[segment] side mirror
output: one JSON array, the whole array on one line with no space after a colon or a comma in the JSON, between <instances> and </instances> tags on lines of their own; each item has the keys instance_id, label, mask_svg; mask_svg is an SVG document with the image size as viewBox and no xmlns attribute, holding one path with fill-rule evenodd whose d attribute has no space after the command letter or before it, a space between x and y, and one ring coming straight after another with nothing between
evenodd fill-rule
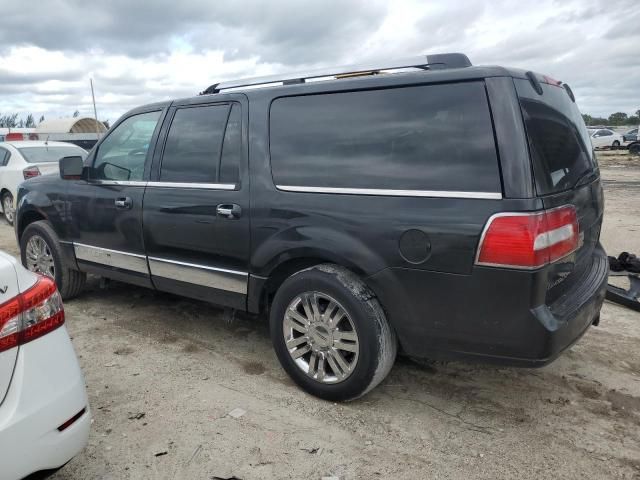
<instances>
[{"instance_id":1,"label":"side mirror","mask_svg":"<svg viewBox=\"0 0 640 480\"><path fill-rule=\"evenodd\" d=\"M82 156L68 156L60 159L59 164L60 178L67 180L77 180L83 178L83 170L84 166Z\"/></svg>"}]
</instances>

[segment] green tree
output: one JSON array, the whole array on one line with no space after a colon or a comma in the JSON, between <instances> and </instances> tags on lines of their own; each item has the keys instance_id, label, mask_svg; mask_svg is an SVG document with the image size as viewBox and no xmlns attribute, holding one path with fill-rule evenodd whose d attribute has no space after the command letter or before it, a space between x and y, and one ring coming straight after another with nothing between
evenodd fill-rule
<instances>
[{"instance_id":1,"label":"green tree","mask_svg":"<svg viewBox=\"0 0 640 480\"><path fill-rule=\"evenodd\" d=\"M42 115L39 120L38 123L43 123L41 122L45 121L45 119L44 115Z\"/></svg>"},{"instance_id":2,"label":"green tree","mask_svg":"<svg viewBox=\"0 0 640 480\"><path fill-rule=\"evenodd\" d=\"M26 128L33 128L35 127L35 123L34 118L32 114L28 114L27 116L24 124Z\"/></svg>"},{"instance_id":3,"label":"green tree","mask_svg":"<svg viewBox=\"0 0 640 480\"><path fill-rule=\"evenodd\" d=\"M73 118L75 118L79 117L80 113L77 109L73 114Z\"/></svg>"},{"instance_id":4,"label":"green tree","mask_svg":"<svg viewBox=\"0 0 640 480\"><path fill-rule=\"evenodd\" d=\"M626 120L627 120L628 116L626 113L622 112L617 112L610 115L608 121L610 124L617 125L625 124Z\"/></svg>"}]
</instances>

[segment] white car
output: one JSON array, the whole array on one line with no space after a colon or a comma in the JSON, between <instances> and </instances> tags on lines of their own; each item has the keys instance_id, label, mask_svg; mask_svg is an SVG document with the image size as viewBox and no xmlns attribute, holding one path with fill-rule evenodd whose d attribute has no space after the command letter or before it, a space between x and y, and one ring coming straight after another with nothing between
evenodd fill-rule
<instances>
[{"instance_id":1,"label":"white car","mask_svg":"<svg viewBox=\"0 0 640 480\"><path fill-rule=\"evenodd\" d=\"M591 141L594 148L611 147L619 147L623 142L623 136L609 129L595 129L589 130L591 137Z\"/></svg>"},{"instance_id":2,"label":"white car","mask_svg":"<svg viewBox=\"0 0 640 480\"><path fill-rule=\"evenodd\" d=\"M29 178L45 174L53 173L57 174L59 170L58 160L65 156L80 156L84 159L87 153L84 149L68 143L62 142L28 141L0 142L0 199L3 213L8 223L12 224L15 211L14 204L18 185Z\"/></svg>"},{"instance_id":3,"label":"white car","mask_svg":"<svg viewBox=\"0 0 640 480\"><path fill-rule=\"evenodd\" d=\"M52 279L27 271L11 256L0 251L0 480L19 479L36 472L59 468L81 451L87 444L91 420L84 379L64 323L65 317L61 298Z\"/></svg>"}]
</instances>

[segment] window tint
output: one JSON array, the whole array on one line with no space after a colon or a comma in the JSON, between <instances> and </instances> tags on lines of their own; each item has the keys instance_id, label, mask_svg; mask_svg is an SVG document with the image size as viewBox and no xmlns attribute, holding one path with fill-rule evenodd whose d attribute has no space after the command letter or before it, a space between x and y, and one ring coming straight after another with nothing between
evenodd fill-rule
<instances>
[{"instance_id":1,"label":"window tint","mask_svg":"<svg viewBox=\"0 0 640 480\"><path fill-rule=\"evenodd\" d=\"M613 134L613 132L609 130L604 130L600 133L602 133L602 136L612 136Z\"/></svg>"},{"instance_id":2,"label":"window tint","mask_svg":"<svg viewBox=\"0 0 640 480\"><path fill-rule=\"evenodd\" d=\"M543 195L570 189L587 172L597 167L592 157L592 145L582 117L575 103L571 101L565 89L542 83L543 95L537 95L528 80L514 79L519 97L528 137L538 193Z\"/></svg>"},{"instance_id":3,"label":"window tint","mask_svg":"<svg viewBox=\"0 0 640 480\"><path fill-rule=\"evenodd\" d=\"M225 132L223 147L220 164L219 175L219 183L234 184L239 183L239 167L242 156L241 121L241 110L239 104L233 104L229 117Z\"/></svg>"},{"instance_id":4,"label":"window tint","mask_svg":"<svg viewBox=\"0 0 640 480\"><path fill-rule=\"evenodd\" d=\"M167 182L204 183L217 183L223 135L229 111L229 105L217 105L213 106L182 108L177 110L168 133L161 166L160 180Z\"/></svg>"},{"instance_id":5,"label":"window tint","mask_svg":"<svg viewBox=\"0 0 640 480\"><path fill-rule=\"evenodd\" d=\"M94 162L94 175L95 179L130 181L138 181L143 179L144 168L146 157L154 131L161 114L159 111L135 115L126 119L113 130L98 148Z\"/></svg>"},{"instance_id":6,"label":"window tint","mask_svg":"<svg viewBox=\"0 0 640 480\"><path fill-rule=\"evenodd\" d=\"M483 82L464 83L281 98L273 102L270 114L270 146L272 167L275 184L283 186L309 186L320 187L501 192L501 186L492 126Z\"/></svg>"}]
</instances>

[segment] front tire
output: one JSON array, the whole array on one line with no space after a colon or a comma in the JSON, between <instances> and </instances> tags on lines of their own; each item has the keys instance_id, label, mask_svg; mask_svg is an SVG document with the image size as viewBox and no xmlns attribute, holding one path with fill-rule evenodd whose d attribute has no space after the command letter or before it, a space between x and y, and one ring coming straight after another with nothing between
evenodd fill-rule
<instances>
[{"instance_id":1,"label":"front tire","mask_svg":"<svg viewBox=\"0 0 640 480\"><path fill-rule=\"evenodd\" d=\"M397 351L397 339L378 301L366 285L351 271L333 264L323 264L298 272L287 279L278 290L271 305L270 320L271 336L278 359L285 370L298 385L311 394L324 399L334 401L352 400L365 394L381 382L388 374L394 362Z\"/></svg>"},{"instance_id":2,"label":"front tire","mask_svg":"<svg viewBox=\"0 0 640 480\"><path fill-rule=\"evenodd\" d=\"M28 270L46 275L54 279L64 301L76 297L83 289L86 279L86 274L69 268L63 262L63 254L58 237L50 224L46 221L36 221L27 226L20 240L21 258L22 263Z\"/></svg>"},{"instance_id":3,"label":"front tire","mask_svg":"<svg viewBox=\"0 0 640 480\"><path fill-rule=\"evenodd\" d=\"M13 225L15 213L13 195L7 191L2 197L2 207L4 216L6 220L9 225Z\"/></svg>"},{"instance_id":4,"label":"front tire","mask_svg":"<svg viewBox=\"0 0 640 480\"><path fill-rule=\"evenodd\" d=\"M630 154L635 155L640 155L640 143L636 144L634 144L629 146L629 150Z\"/></svg>"}]
</instances>

